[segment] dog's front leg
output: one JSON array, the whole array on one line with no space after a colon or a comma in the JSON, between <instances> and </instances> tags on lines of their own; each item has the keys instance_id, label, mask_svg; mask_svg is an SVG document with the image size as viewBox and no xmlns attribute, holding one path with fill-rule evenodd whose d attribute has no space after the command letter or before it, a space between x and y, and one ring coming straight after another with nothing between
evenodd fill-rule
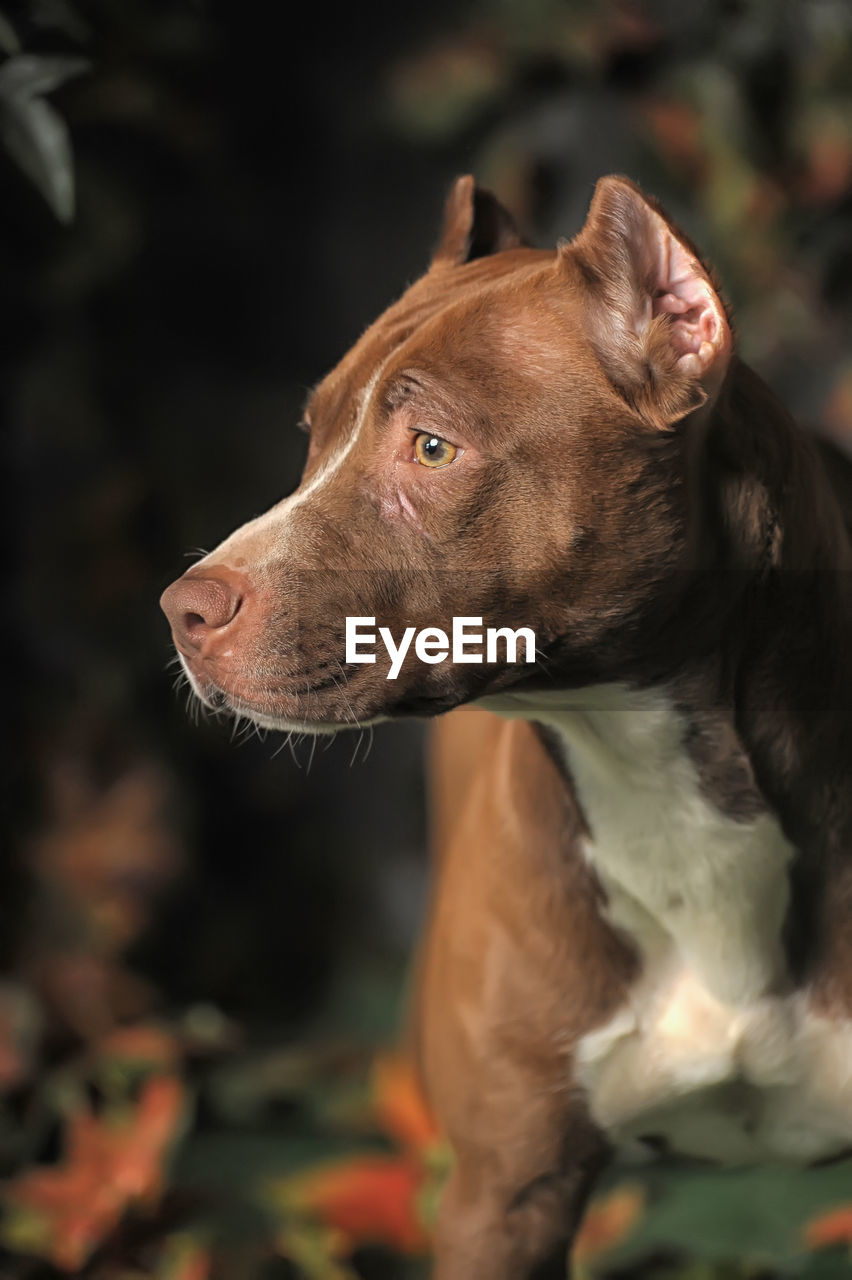
<instances>
[{"instance_id":1,"label":"dog's front leg","mask_svg":"<svg viewBox=\"0 0 852 1280\"><path fill-rule=\"evenodd\" d=\"M435 728L432 779L436 809L437 877L420 963L415 1022L423 1078L432 1107L453 1148L455 1165L440 1208L436 1245L436 1280L541 1280L565 1277L568 1249L595 1175L608 1157L608 1144L590 1117L574 1072L573 1047L620 1002L630 961L598 911L598 897L586 863L573 838L580 822L557 768L534 729L520 722L500 721L482 711L465 709L446 718Z\"/></svg>"},{"instance_id":2,"label":"dog's front leg","mask_svg":"<svg viewBox=\"0 0 852 1280\"><path fill-rule=\"evenodd\" d=\"M461 1148L442 1200L436 1234L434 1280L565 1280L572 1241L595 1178L609 1156L605 1142L584 1121L572 1136L577 1145L574 1154L566 1151L560 1167L524 1182L524 1174L506 1166L501 1152ZM552 1133L541 1139L552 1141Z\"/></svg>"}]
</instances>

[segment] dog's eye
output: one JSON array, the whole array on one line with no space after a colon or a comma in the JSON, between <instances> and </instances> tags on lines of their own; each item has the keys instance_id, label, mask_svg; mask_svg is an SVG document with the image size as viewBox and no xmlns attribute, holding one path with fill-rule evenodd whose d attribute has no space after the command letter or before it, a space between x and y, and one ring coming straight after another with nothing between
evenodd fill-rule
<instances>
[{"instance_id":1,"label":"dog's eye","mask_svg":"<svg viewBox=\"0 0 852 1280\"><path fill-rule=\"evenodd\" d=\"M449 465L455 458L458 451L456 446L441 438L426 432L417 433L414 442L414 450L417 461L423 465L434 469Z\"/></svg>"}]
</instances>

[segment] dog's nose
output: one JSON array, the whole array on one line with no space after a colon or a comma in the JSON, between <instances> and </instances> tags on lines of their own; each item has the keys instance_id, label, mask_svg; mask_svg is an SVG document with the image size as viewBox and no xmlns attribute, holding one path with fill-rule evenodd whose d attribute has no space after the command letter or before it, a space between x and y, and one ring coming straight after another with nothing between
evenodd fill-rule
<instances>
[{"instance_id":1,"label":"dog's nose","mask_svg":"<svg viewBox=\"0 0 852 1280\"><path fill-rule=\"evenodd\" d=\"M217 569L215 576L183 576L168 587L161 596L160 603L170 623L175 641L179 648L200 650L213 634L227 626L237 616L244 594L244 580L232 570Z\"/></svg>"}]
</instances>

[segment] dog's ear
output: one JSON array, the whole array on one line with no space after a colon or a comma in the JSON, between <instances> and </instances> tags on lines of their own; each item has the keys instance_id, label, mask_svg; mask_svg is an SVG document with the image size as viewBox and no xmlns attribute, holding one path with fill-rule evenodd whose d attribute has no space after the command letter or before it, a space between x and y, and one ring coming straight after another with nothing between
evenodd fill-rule
<instances>
[{"instance_id":1,"label":"dog's ear","mask_svg":"<svg viewBox=\"0 0 852 1280\"><path fill-rule=\"evenodd\" d=\"M512 216L491 192L477 186L472 175L465 175L456 179L446 200L441 237L431 261L431 267L457 266L505 250L521 246L523 241Z\"/></svg>"},{"instance_id":2,"label":"dog's ear","mask_svg":"<svg viewBox=\"0 0 852 1280\"><path fill-rule=\"evenodd\" d=\"M732 353L733 339L727 311L710 274L694 246L659 207L626 178L612 176L598 181L585 226L562 253L579 265L587 289L589 333L605 371L624 398L655 426L670 426L713 396L721 384Z\"/></svg>"}]
</instances>

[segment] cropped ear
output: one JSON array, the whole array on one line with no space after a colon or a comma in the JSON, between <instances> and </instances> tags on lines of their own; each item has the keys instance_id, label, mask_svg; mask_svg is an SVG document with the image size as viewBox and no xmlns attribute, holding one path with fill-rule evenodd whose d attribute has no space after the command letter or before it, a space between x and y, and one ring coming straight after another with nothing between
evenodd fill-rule
<instances>
[{"instance_id":1,"label":"cropped ear","mask_svg":"<svg viewBox=\"0 0 852 1280\"><path fill-rule=\"evenodd\" d=\"M491 192L477 186L471 174L456 178L446 201L440 241L432 257L431 268L457 266L505 250L521 246L523 241L512 216Z\"/></svg>"},{"instance_id":2,"label":"cropped ear","mask_svg":"<svg viewBox=\"0 0 852 1280\"><path fill-rule=\"evenodd\" d=\"M563 251L578 263L588 291L589 334L606 373L624 398L654 426L668 427L710 399L721 385L734 345L726 307L696 249L659 206L626 178L611 176L598 181L585 227Z\"/></svg>"}]
</instances>

